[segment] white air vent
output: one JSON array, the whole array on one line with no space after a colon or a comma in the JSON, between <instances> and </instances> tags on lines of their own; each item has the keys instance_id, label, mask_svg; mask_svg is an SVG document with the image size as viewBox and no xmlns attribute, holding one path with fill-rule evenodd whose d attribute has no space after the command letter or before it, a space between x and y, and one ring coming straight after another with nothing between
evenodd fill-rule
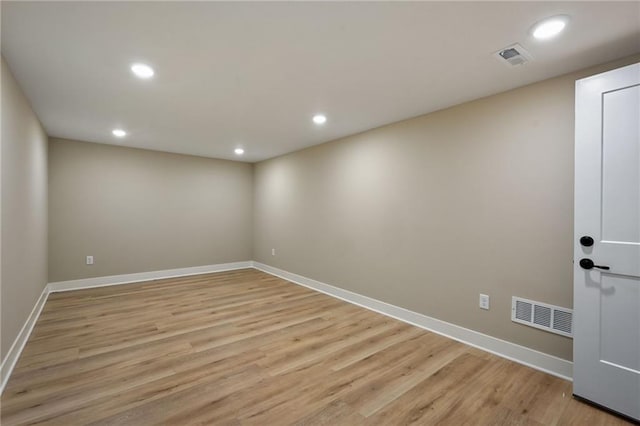
<instances>
[{"instance_id":1,"label":"white air vent","mask_svg":"<svg viewBox=\"0 0 640 426\"><path fill-rule=\"evenodd\" d=\"M522 46L516 43L498 51L493 54L499 61L509 66L517 66L525 64L533 59L530 53L525 50Z\"/></svg>"},{"instance_id":2,"label":"white air vent","mask_svg":"<svg viewBox=\"0 0 640 426\"><path fill-rule=\"evenodd\" d=\"M572 331L573 311L569 309L517 297L512 297L512 313L511 317L512 321L520 323L568 337L572 337Z\"/></svg>"}]
</instances>

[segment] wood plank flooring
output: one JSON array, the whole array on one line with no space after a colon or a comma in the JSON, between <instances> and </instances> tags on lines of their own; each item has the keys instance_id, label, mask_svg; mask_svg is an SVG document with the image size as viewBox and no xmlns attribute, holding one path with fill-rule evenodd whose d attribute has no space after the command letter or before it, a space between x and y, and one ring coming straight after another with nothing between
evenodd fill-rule
<instances>
[{"instance_id":1,"label":"wood plank flooring","mask_svg":"<svg viewBox=\"0 0 640 426\"><path fill-rule=\"evenodd\" d=\"M571 383L554 377L252 269L51 294L1 399L1 425L33 424L94 425L200 424L233 425L402 425L406 424L473 425L618 425L626 422L571 398Z\"/></svg>"}]
</instances>

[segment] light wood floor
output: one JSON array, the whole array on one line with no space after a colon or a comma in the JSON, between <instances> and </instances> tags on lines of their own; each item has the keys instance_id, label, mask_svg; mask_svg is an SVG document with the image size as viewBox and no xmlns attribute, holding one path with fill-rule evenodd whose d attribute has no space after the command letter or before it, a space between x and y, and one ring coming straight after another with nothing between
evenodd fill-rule
<instances>
[{"instance_id":1,"label":"light wood floor","mask_svg":"<svg viewBox=\"0 0 640 426\"><path fill-rule=\"evenodd\" d=\"M307 425L498 424L539 425L567 424L586 425L625 424L622 420L572 399L570 383L420 329L315 292L255 270L246 270L51 294L2 397L1 425L40 423L71 425L92 423L117 425L173 424L270 425L291 424Z\"/></svg>"}]
</instances>

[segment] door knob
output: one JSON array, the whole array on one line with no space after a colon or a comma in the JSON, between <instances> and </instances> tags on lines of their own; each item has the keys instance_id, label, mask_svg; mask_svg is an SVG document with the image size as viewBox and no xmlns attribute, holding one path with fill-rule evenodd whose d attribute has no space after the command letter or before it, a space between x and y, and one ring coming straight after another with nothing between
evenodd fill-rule
<instances>
[{"instance_id":1,"label":"door knob","mask_svg":"<svg viewBox=\"0 0 640 426\"><path fill-rule=\"evenodd\" d=\"M609 270L610 268L609 266L605 266L595 265L593 261L592 260L587 258L584 258L579 261L580 266L585 269L590 270L588 269L596 268L604 270Z\"/></svg>"},{"instance_id":2,"label":"door knob","mask_svg":"<svg viewBox=\"0 0 640 426\"><path fill-rule=\"evenodd\" d=\"M579 241L580 241L580 244L585 247L589 247L593 246L594 242L593 238L589 236L582 236Z\"/></svg>"}]
</instances>

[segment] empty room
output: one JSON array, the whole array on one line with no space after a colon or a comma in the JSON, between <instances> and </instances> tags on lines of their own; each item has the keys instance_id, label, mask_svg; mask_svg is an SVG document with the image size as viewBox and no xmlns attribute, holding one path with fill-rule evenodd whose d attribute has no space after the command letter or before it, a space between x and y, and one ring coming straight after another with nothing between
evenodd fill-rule
<instances>
[{"instance_id":1,"label":"empty room","mask_svg":"<svg viewBox=\"0 0 640 426\"><path fill-rule=\"evenodd\" d=\"M0 424L101 425L626 425L640 422L640 1L502 2L293 2L1 1Z\"/></svg>"}]
</instances>

